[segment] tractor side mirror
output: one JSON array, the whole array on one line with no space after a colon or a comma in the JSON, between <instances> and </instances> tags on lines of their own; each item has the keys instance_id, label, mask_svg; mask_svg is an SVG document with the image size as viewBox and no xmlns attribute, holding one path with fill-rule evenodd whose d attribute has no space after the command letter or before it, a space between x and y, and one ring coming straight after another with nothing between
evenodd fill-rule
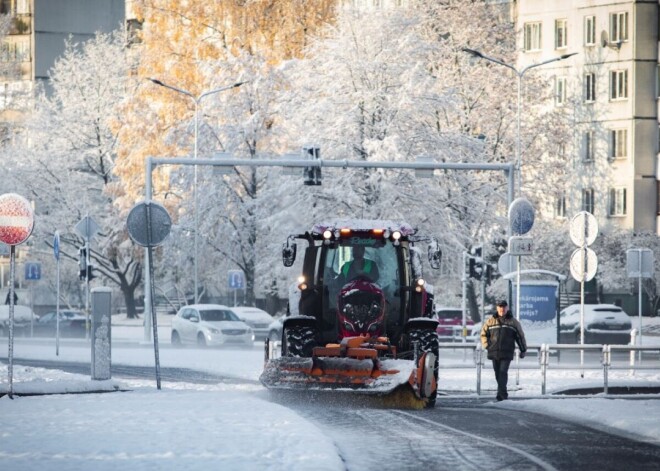
<instances>
[{"instance_id":1,"label":"tractor side mirror","mask_svg":"<svg viewBox=\"0 0 660 471\"><path fill-rule=\"evenodd\" d=\"M291 267L294 263L296 258L297 248L297 243L289 241L292 238L288 238L286 243L283 246L282 253L283 263L285 267Z\"/></svg>"},{"instance_id":2,"label":"tractor side mirror","mask_svg":"<svg viewBox=\"0 0 660 471\"><path fill-rule=\"evenodd\" d=\"M441 265L442 255L441 250L439 249L437 240L433 239L428 247L428 258L430 266L434 269L439 269Z\"/></svg>"}]
</instances>

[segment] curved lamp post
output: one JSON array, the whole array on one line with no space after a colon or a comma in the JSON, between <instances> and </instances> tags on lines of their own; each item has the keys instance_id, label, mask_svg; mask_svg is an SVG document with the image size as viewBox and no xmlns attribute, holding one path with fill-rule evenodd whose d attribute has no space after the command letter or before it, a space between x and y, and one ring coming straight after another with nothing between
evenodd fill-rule
<instances>
[{"instance_id":1,"label":"curved lamp post","mask_svg":"<svg viewBox=\"0 0 660 471\"><path fill-rule=\"evenodd\" d=\"M193 157L197 160L198 152L198 113L201 100L207 96L238 87L247 82L245 81L237 82L233 84L204 92L197 96L186 90L169 85L157 79L151 78L147 79L155 84L182 94L190 98L194 103L195 108L194 113L194 152ZM198 173L196 164L194 167L194 183L193 187L194 209L194 252L193 256L194 268L194 301L197 302L199 294L198 287L198 229L199 223L197 187Z\"/></svg>"},{"instance_id":2,"label":"curved lamp post","mask_svg":"<svg viewBox=\"0 0 660 471\"><path fill-rule=\"evenodd\" d=\"M517 97L516 152L516 165L518 169L518 188L519 196L522 196L522 168L521 145L521 120L522 98L522 83L524 75L528 70L554 62L563 60L578 54L574 53L565 54L539 63L530 64L519 70L513 66L498 59L486 55L479 51L463 47L462 51L470 54L475 57L483 59L506 67L513 71L517 76Z\"/></svg>"}]
</instances>

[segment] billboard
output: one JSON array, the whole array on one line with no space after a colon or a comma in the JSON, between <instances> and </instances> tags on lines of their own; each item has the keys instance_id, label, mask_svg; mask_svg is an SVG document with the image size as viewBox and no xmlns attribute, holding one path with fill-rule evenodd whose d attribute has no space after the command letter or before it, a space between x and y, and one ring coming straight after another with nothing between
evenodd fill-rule
<instances>
[{"instance_id":1,"label":"billboard","mask_svg":"<svg viewBox=\"0 0 660 471\"><path fill-rule=\"evenodd\" d=\"M520 320L526 320L534 322L545 322L555 320L557 313L557 301L558 285L556 282L540 281L528 281L526 282L521 282L520 301ZM516 291L517 287L514 282L513 287L512 310L515 309Z\"/></svg>"}]
</instances>

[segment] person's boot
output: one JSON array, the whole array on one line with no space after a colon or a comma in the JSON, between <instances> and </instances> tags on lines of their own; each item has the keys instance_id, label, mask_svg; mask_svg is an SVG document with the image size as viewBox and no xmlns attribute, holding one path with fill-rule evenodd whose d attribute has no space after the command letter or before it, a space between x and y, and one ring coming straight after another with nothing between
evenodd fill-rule
<instances>
[{"instance_id":1,"label":"person's boot","mask_svg":"<svg viewBox=\"0 0 660 471\"><path fill-rule=\"evenodd\" d=\"M503 397L498 393L496 397L496 399L498 402L503 400Z\"/></svg>"}]
</instances>

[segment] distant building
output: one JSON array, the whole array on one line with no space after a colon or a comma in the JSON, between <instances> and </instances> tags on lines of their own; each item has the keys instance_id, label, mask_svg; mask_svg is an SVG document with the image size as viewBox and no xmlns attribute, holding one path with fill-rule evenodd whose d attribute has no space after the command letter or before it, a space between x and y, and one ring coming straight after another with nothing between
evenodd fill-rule
<instances>
[{"instance_id":1,"label":"distant building","mask_svg":"<svg viewBox=\"0 0 660 471\"><path fill-rule=\"evenodd\" d=\"M551 202L555 217L569 217L581 210L592 212L604 226L660 233L660 203L658 98L660 89L658 52L659 2L644 0L520 0L510 2L518 33L518 66L522 67L564 54L578 52L574 57L534 70L549 79L554 91L553 106L573 106L574 132L571 146L562 151L576 178Z\"/></svg>"}]
</instances>

